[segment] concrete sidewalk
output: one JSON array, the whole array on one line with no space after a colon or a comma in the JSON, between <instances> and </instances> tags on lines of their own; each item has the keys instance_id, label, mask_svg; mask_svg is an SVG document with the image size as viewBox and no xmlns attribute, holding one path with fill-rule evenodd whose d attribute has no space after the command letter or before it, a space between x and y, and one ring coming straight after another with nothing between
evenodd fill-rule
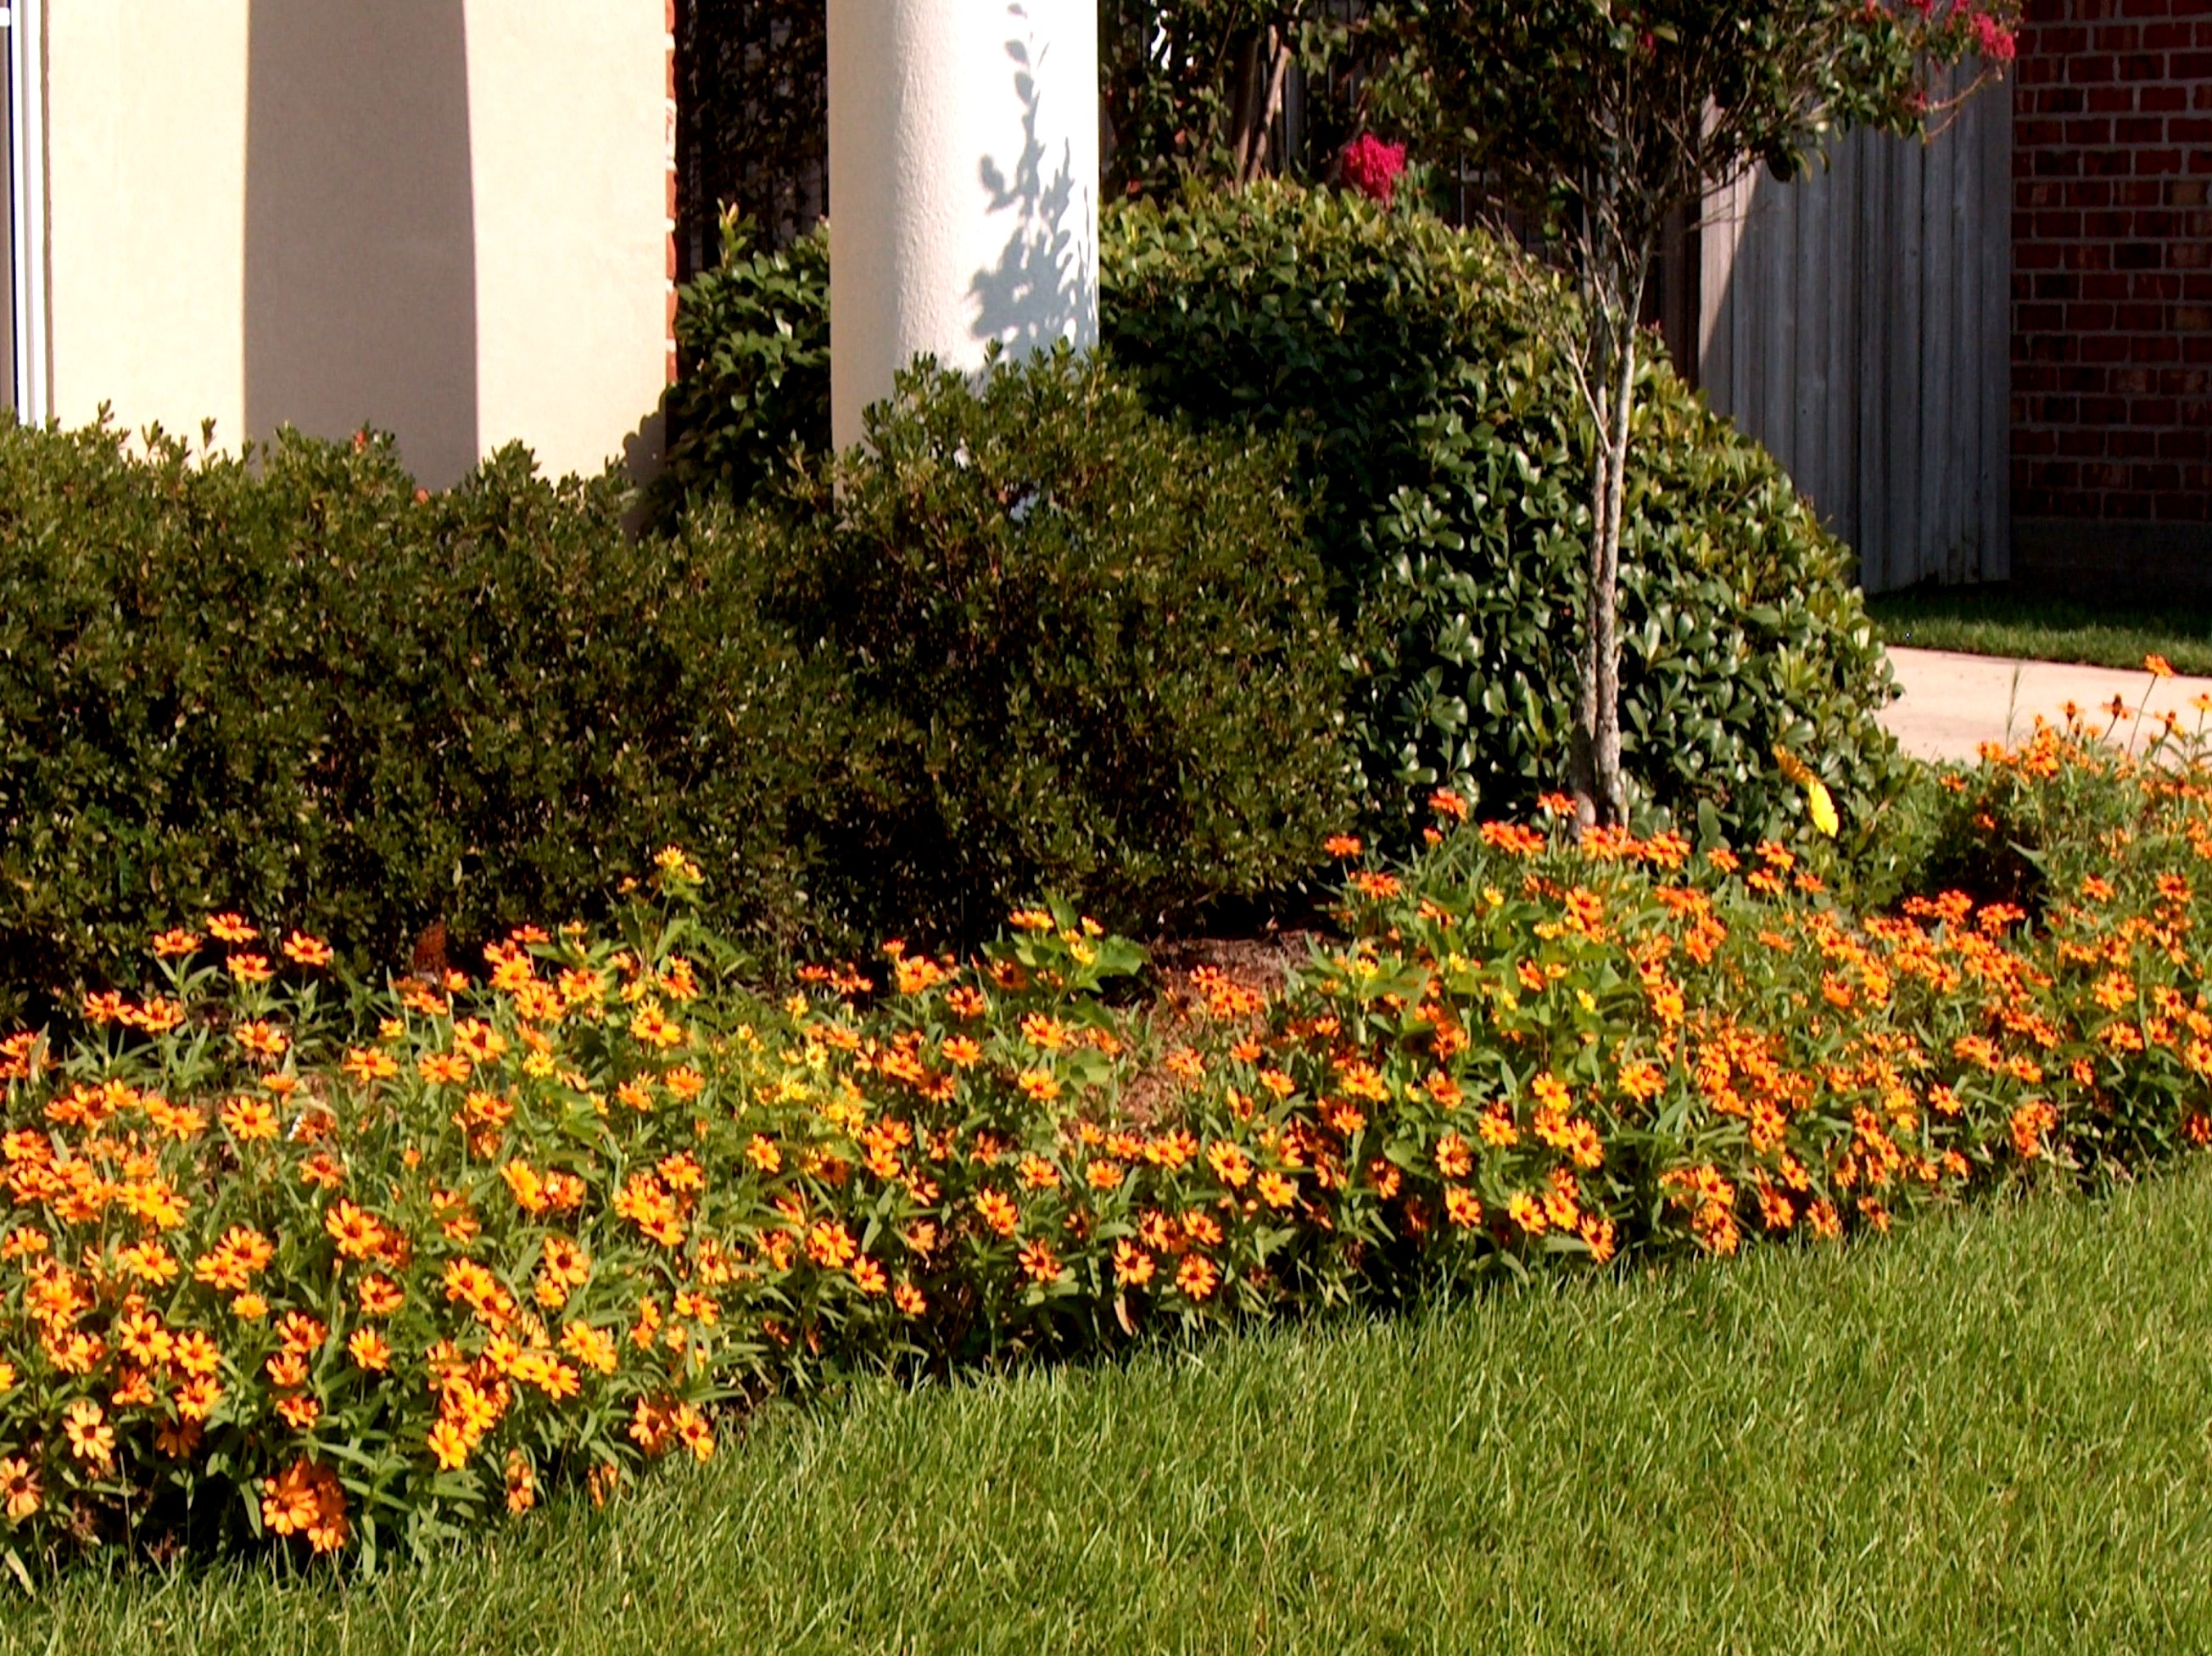
<instances>
[{"instance_id":1,"label":"concrete sidewalk","mask_svg":"<svg viewBox=\"0 0 2212 1656\"><path fill-rule=\"evenodd\" d=\"M2129 711L2118 733L2123 739L2138 708L2147 705L2151 717L2172 709L2192 730L2201 716L2191 700L2200 695L2212 695L2212 679L2178 676L2156 681L2148 673L2035 661L2023 661L1894 647L1887 651L1904 695L1879 715L1908 752L1929 759L1972 761L1984 740L2024 740L2039 713L2053 723L2062 722L2063 705L2070 700L2101 731L2109 719L2094 712L2120 697Z\"/></svg>"}]
</instances>

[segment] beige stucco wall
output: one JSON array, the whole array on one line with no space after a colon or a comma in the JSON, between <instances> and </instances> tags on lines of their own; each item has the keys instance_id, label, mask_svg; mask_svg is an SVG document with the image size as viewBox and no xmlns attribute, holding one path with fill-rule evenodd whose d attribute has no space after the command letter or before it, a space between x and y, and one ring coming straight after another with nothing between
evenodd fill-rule
<instances>
[{"instance_id":1,"label":"beige stucco wall","mask_svg":"<svg viewBox=\"0 0 2212 1656\"><path fill-rule=\"evenodd\" d=\"M104 399L133 428L155 422L196 435L203 418L216 419L218 441L237 441L242 429L241 299L243 274L246 0L201 0L187 7L109 3L46 7L51 324L55 413L67 424L88 423Z\"/></svg>"},{"instance_id":2,"label":"beige stucco wall","mask_svg":"<svg viewBox=\"0 0 2212 1656\"><path fill-rule=\"evenodd\" d=\"M123 423L193 431L212 416L220 444L266 435L280 420L338 437L366 421L396 430L404 456L426 484L449 484L479 454L512 438L530 443L548 471L592 470L623 451L659 396L666 365L666 24L663 0L203 0L176 6L104 3L52 6L47 15L52 376L58 416L77 423L109 401Z\"/></svg>"}]
</instances>

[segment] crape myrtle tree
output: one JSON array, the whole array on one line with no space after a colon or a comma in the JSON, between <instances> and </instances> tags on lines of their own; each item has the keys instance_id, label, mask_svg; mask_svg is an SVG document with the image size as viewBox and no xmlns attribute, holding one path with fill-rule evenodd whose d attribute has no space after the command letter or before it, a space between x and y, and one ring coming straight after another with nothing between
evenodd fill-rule
<instances>
[{"instance_id":1,"label":"crape myrtle tree","mask_svg":"<svg viewBox=\"0 0 2212 1656\"><path fill-rule=\"evenodd\" d=\"M1570 782L1582 824L1620 822L1626 810L1620 758L1617 581L1638 350L1638 316L1669 214L1698 208L1711 191L1762 163L1786 180L1808 170L1832 136L1856 126L1931 139L1965 99L1997 75L2013 55L2018 0L1404 0L1403 9L1446 127L1459 132L1468 164L1497 197L1527 215L1570 270L1581 301L1578 325L1565 351L1593 424L1589 595Z\"/></svg>"},{"instance_id":2,"label":"crape myrtle tree","mask_svg":"<svg viewBox=\"0 0 2212 1656\"><path fill-rule=\"evenodd\" d=\"M1099 26L1108 192L1114 194L1170 194L1188 180L1243 185L1270 173L1313 182L1335 178L1346 143L1370 130L1408 131L1424 128L1429 115L1417 58L1405 49L1402 21L1392 6L1364 0L1099 0ZM1294 127L1282 119L1294 70L1298 73L1300 118Z\"/></svg>"}]
</instances>

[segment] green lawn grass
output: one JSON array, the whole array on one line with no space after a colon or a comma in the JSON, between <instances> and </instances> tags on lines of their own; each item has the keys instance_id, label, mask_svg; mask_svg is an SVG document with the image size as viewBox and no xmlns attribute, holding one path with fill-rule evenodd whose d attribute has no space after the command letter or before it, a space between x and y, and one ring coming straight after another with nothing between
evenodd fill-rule
<instances>
[{"instance_id":1,"label":"green lawn grass","mask_svg":"<svg viewBox=\"0 0 2212 1656\"><path fill-rule=\"evenodd\" d=\"M439 1562L351 1582L323 1574L288 1581L266 1563L72 1575L0 1607L0 1650L64 1653L903 1651L2057 1652L2168 1653L2212 1647L2212 1166L2100 1199L2045 1198L1974 1209L1841 1251L1760 1249L1741 1261L1605 1282L1516 1288L1411 1317L1227 1341L1115 1366L913 1391L873 1384L809 1409L783 1409L705 1469L670 1470L600 1512L568 1499Z\"/></svg>"},{"instance_id":2,"label":"green lawn grass","mask_svg":"<svg viewBox=\"0 0 2212 1656\"><path fill-rule=\"evenodd\" d=\"M2140 667L2146 654L2160 654L2181 673L2212 674L2212 610L2188 607L2116 607L2016 594L2003 588L1917 589L1872 597L1867 605L1884 643L2013 657L2036 658L2130 669Z\"/></svg>"}]
</instances>

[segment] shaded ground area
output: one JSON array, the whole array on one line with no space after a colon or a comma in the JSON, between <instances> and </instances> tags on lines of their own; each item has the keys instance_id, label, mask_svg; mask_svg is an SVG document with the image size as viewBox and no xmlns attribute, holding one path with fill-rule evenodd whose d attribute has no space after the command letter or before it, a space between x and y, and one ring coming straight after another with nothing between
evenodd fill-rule
<instances>
[{"instance_id":1,"label":"shaded ground area","mask_svg":"<svg viewBox=\"0 0 2212 1656\"><path fill-rule=\"evenodd\" d=\"M2174 711L2185 729L2196 730L2205 715L2191 703L2198 696L2212 696L2212 678L2179 676L2156 681L2136 663L2124 669L1893 647L1888 652L1904 695L1880 715L1908 752L1923 758L1971 762L1983 741L2020 741L2032 730L2036 715L2058 723L2069 701L2080 709L2094 730L2113 726L2108 709L2116 696L2127 709L2111 734L2121 743L2137 732L2136 715L2142 714L2145 729L2165 711Z\"/></svg>"}]
</instances>

